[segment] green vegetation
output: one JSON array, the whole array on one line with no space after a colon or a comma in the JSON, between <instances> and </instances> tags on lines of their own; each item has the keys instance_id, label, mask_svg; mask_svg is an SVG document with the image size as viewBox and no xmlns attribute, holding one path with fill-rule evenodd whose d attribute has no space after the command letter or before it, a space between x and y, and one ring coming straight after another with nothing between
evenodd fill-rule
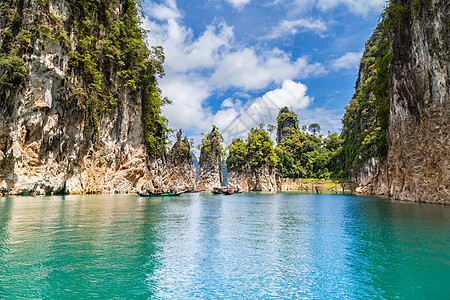
<instances>
[{"instance_id":1,"label":"green vegetation","mask_svg":"<svg viewBox=\"0 0 450 300\"><path fill-rule=\"evenodd\" d=\"M177 132L177 139L175 143L168 154L169 158L175 161L184 161L188 159L190 160L192 159L191 150L191 146L189 141L186 136L183 140L182 137L183 133L181 129Z\"/></svg>"},{"instance_id":2,"label":"green vegetation","mask_svg":"<svg viewBox=\"0 0 450 300\"><path fill-rule=\"evenodd\" d=\"M277 142L279 143L283 142L284 138L285 137L291 133L295 132L299 130L298 119L297 115L289 110L287 107L283 107L280 111L277 118L277 129L278 127L277 136Z\"/></svg>"},{"instance_id":3,"label":"green vegetation","mask_svg":"<svg viewBox=\"0 0 450 300\"><path fill-rule=\"evenodd\" d=\"M292 178L327 178L331 176L330 166L334 166L334 160L337 151L341 150L342 141L336 133L332 134L325 138L315 135L320 132L320 124L314 123L309 126L309 131L314 134L306 134L307 126L302 126L303 133L299 129L298 123L293 127L289 122L287 126L294 128L284 139L284 142L280 143L275 147L275 151L278 158L278 162L276 168L277 174L283 177ZM279 113L278 119L287 119L282 117L284 115L294 115L297 122L297 117L294 112L290 111L284 107ZM286 124L282 122L278 122L278 132L283 132L283 128Z\"/></svg>"},{"instance_id":4,"label":"green vegetation","mask_svg":"<svg viewBox=\"0 0 450 300\"><path fill-rule=\"evenodd\" d=\"M233 170L241 172L243 172L246 170L247 162L247 147L245 142L241 139L234 139L230 145L228 147L228 156L226 160L226 164L229 170Z\"/></svg>"},{"instance_id":5,"label":"green vegetation","mask_svg":"<svg viewBox=\"0 0 450 300\"><path fill-rule=\"evenodd\" d=\"M9 93L21 85L28 73L27 69L24 65L23 59L14 55L8 55L0 54L0 105L9 95Z\"/></svg>"},{"instance_id":6,"label":"green vegetation","mask_svg":"<svg viewBox=\"0 0 450 300\"><path fill-rule=\"evenodd\" d=\"M277 163L277 158L274 151L273 146L273 142L270 138L269 134L263 129L263 125L261 123L260 128L252 128L248 136L246 141L247 155L247 160L252 168L268 167L274 167Z\"/></svg>"},{"instance_id":7,"label":"green vegetation","mask_svg":"<svg viewBox=\"0 0 450 300\"><path fill-rule=\"evenodd\" d=\"M315 135L320 132L321 129L319 124L317 123L312 123L314 124L310 124L310 126L308 128L309 131L311 132Z\"/></svg>"},{"instance_id":8,"label":"green vegetation","mask_svg":"<svg viewBox=\"0 0 450 300\"><path fill-rule=\"evenodd\" d=\"M273 143L267 131L263 129L262 123L259 128L252 128L247 137L246 141L239 139L233 140L232 144L228 146L228 151L229 153L226 161L227 169L242 172L246 170L247 166L252 168L275 167L277 163L277 157L273 148Z\"/></svg>"},{"instance_id":9,"label":"green vegetation","mask_svg":"<svg viewBox=\"0 0 450 300\"><path fill-rule=\"evenodd\" d=\"M199 146L201 153L200 158L200 162L212 162L218 158L222 159L225 155L225 151L222 145L223 140L223 136L219 132L217 127L213 125L211 132L206 135L202 140L201 144Z\"/></svg>"},{"instance_id":10,"label":"green vegetation","mask_svg":"<svg viewBox=\"0 0 450 300\"><path fill-rule=\"evenodd\" d=\"M161 47L148 48L144 41L146 32L141 28L141 5L139 0L113 0L109 1L93 0L67 0L72 14L66 22L49 11L50 5L48 0L41 0L37 2L40 11L31 11L24 0L5 1L0 7L3 22L0 40L0 75L1 101L6 101L20 91L28 78L27 59L37 48L44 52L53 45L60 45L62 55L68 54L69 60L64 81L63 104L70 108L76 107L84 116L87 123L86 129L94 129L108 112L118 107L125 98L141 99L145 136L148 153L152 156L164 153L166 148L167 120L161 116L161 107L169 101L160 97L160 91L157 85L157 76L164 76L163 65L164 55ZM73 39L69 39L69 31L74 34Z\"/></svg>"},{"instance_id":11,"label":"green vegetation","mask_svg":"<svg viewBox=\"0 0 450 300\"><path fill-rule=\"evenodd\" d=\"M367 41L365 50L361 60L359 77L356 84L356 91L347 108L343 118L343 129L341 135L343 142L343 147L339 150L333 162L332 170L338 177L347 177L351 176L353 171L357 169L371 157L383 157L387 151L386 135L389 115L389 69L391 58L388 36L382 21L377 27L369 40Z\"/></svg>"},{"instance_id":12,"label":"green vegetation","mask_svg":"<svg viewBox=\"0 0 450 300\"><path fill-rule=\"evenodd\" d=\"M278 119L278 135L277 140L282 140L279 134L284 135L282 143L278 143L274 149L272 141L262 125L258 128L252 128L248 135L246 141L239 139L234 140L228 148L229 153L226 162L229 169L243 172L248 167L254 168L267 167L275 167L276 174L286 178L329 178L332 174L330 170L335 164L336 153L340 152L342 148L342 139L335 133L331 134L325 138L311 134L301 132L299 128L297 115L292 111L287 108L282 108L279 113ZM311 124L315 128L320 128L320 124Z\"/></svg>"}]
</instances>

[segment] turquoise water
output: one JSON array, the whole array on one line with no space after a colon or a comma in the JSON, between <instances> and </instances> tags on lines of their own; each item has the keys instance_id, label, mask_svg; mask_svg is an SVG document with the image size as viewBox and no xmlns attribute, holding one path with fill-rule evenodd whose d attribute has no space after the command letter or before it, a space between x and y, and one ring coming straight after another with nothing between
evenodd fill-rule
<instances>
[{"instance_id":1,"label":"turquoise water","mask_svg":"<svg viewBox=\"0 0 450 300\"><path fill-rule=\"evenodd\" d=\"M223 299L450 299L450 207L422 204L393 202L384 199L346 195L317 195L296 193L219 195L205 194L185 194L176 198L140 198L132 195L102 196L0 197L0 298L50 298L55 299L86 298Z\"/></svg>"}]
</instances>

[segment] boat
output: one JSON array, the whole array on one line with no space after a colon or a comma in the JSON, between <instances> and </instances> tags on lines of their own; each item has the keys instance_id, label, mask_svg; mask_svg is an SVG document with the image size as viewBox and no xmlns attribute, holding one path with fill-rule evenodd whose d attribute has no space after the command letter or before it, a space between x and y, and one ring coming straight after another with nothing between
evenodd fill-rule
<instances>
[{"instance_id":1,"label":"boat","mask_svg":"<svg viewBox=\"0 0 450 300\"><path fill-rule=\"evenodd\" d=\"M212 193L215 194L220 194L231 195L237 193L242 193L242 191L240 189L236 188L220 187L221 188L215 187L217 188L213 188Z\"/></svg>"},{"instance_id":2,"label":"boat","mask_svg":"<svg viewBox=\"0 0 450 300\"><path fill-rule=\"evenodd\" d=\"M212 193L215 194L221 194L225 192L223 191L227 188L223 187L215 187L217 188L213 188Z\"/></svg>"},{"instance_id":3,"label":"boat","mask_svg":"<svg viewBox=\"0 0 450 300\"><path fill-rule=\"evenodd\" d=\"M183 192L186 193L199 193L200 191L199 189L191 188L187 189Z\"/></svg>"},{"instance_id":4,"label":"boat","mask_svg":"<svg viewBox=\"0 0 450 300\"><path fill-rule=\"evenodd\" d=\"M184 192L174 188L163 188L161 189L149 189L145 191L147 192L138 191L137 194L142 197L167 197L178 196L182 194Z\"/></svg>"},{"instance_id":5,"label":"boat","mask_svg":"<svg viewBox=\"0 0 450 300\"><path fill-rule=\"evenodd\" d=\"M234 194L234 190L232 189L226 189L222 192L226 195L230 195Z\"/></svg>"}]
</instances>

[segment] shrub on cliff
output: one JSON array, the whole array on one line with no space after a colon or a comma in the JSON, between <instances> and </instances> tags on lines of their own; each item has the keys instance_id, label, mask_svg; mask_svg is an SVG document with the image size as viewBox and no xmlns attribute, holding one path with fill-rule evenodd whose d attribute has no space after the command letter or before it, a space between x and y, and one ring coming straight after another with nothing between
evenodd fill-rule
<instances>
[{"instance_id":1,"label":"shrub on cliff","mask_svg":"<svg viewBox=\"0 0 450 300\"><path fill-rule=\"evenodd\" d=\"M94 131L105 115L120 105L123 100L138 99L142 106L145 138L149 154L153 156L165 151L165 145L167 129L167 121L161 114L161 106L169 102L161 97L157 82L157 76L164 76L163 62L165 58L161 47L148 48L144 40L146 32L141 26L142 9L140 0L114 0L110 1L92 0L67 0L69 16L65 19L51 12L51 1L39 1L30 8L25 0L17 1L2 1L0 12L2 18L0 34L0 97L4 100L8 97L14 97L28 81L29 73L26 67L30 60L31 54L39 55L59 49L60 60L68 56L68 67L64 69L64 88L62 92L61 105L65 105L69 109L76 109L83 115L86 122L85 130ZM73 39L68 38L73 34Z\"/></svg>"},{"instance_id":2,"label":"shrub on cliff","mask_svg":"<svg viewBox=\"0 0 450 300\"><path fill-rule=\"evenodd\" d=\"M387 22L383 21L378 25L373 34L366 44L365 50L361 59L359 75L356 84L356 90L354 95L346 109L343 119L343 126L341 137L343 140L343 146L335 160L333 171L341 177L348 177L366 161L372 157L383 157L386 153L387 148L386 141L386 135L389 113L389 68L391 57L388 37L385 26Z\"/></svg>"},{"instance_id":3,"label":"shrub on cliff","mask_svg":"<svg viewBox=\"0 0 450 300\"><path fill-rule=\"evenodd\" d=\"M206 135L202 140L201 144L199 146L201 153L200 158L200 162L212 162L217 159L221 159L225 154L224 149L222 145L223 140L223 136L219 132L217 127L214 124L211 132Z\"/></svg>"}]
</instances>

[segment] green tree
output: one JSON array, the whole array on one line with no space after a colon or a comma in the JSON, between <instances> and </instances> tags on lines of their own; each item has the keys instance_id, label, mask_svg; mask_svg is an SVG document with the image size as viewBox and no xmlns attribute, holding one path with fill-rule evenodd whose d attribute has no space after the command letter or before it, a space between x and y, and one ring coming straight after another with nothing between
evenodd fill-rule
<instances>
[{"instance_id":1,"label":"green tree","mask_svg":"<svg viewBox=\"0 0 450 300\"><path fill-rule=\"evenodd\" d=\"M318 133L319 133L321 129L320 125L317 123L312 123L311 125L310 123L308 130L309 128L309 131L313 133L315 136L317 132Z\"/></svg>"},{"instance_id":2,"label":"green tree","mask_svg":"<svg viewBox=\"0 0 450 300\"><path fill-rule=\"evenodd\" d=\"M242 172L246 170L247 162L247 146L245 142L241 139L234 139L230 145L228 147L228 156L226 160L226 164L229 171L238 171Z\"/></svg>"},{"instance_id":3,"label":"green tree","mask_svg":"<svg viewBox=\"0 0 450 300\"><path fill-rule=\"evenodd\" d=\"M275 167L277 162L277 158L275 152L273 148L273 143L269 136L267 132L261 128L252 128L248 135L247 140L247 159L250 165L257 168L262 167Z\"/></svg>"}]
</instances>

